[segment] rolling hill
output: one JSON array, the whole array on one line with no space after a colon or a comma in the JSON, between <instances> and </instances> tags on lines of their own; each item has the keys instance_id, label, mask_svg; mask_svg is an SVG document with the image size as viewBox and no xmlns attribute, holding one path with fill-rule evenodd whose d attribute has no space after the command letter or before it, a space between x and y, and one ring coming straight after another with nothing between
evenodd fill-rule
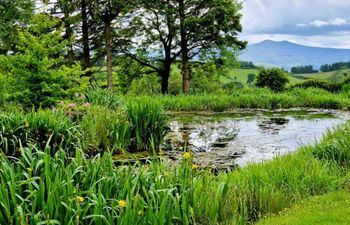
<instances>
[{"instance_id":1,"label":"rolling hill","mask_svg":"<svg viewBox=\"0 0 350 225\"><path fill-rule=\"evenodd\" d=\"M300 45L286 41L277 42L269 40L266 40L257 44L248 45L247 49L244 51L240 57L241 60L246 61L251 61L258 65L269 66L273 65L277 67L282 67L286 69L289 69L294 66L303 65L312 65L316 68L319 68L321 65L344 61L350 61L350 49L345 49L323 48L306 46Z\"/></svg>"}]
</instances>

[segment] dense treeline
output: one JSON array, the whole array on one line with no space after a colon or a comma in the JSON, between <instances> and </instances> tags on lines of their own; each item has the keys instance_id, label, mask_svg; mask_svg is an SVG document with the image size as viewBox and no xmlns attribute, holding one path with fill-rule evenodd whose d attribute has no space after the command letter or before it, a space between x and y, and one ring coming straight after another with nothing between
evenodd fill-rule
<instances>
[{"instance_id":1,"label":"dense treeline","mask_svg":"<svg viewBox=\"0 0 350 225\"><path fill-rule=\"evenodd\" d=\"M253 63L254 62L248 61L240 61L239 64L240 64L240 68L245 69L257 69L260 68Z\"/></svg>"},{"instance_id":2,"label":"dense treeline","mask_svg":"<svg viewBox=\"0 0 350 225\"><path fill-rule=\"evenodd\" d=\"M0 2L0 66L0 84L2 89L11 89L11 98L21 99L28 93L34 93L42 98L47 97L48 99L25 100L24 104L39 104L49 105L53 99L66 96L80 88L84 88L88 86L98 86L110 89L128 89L134 80L146 76L158 77L161 85L161 93L168 93L171 69L178 61L182 77L182 92L187 93L190 89L190 81L192 74L191 60L199 60L203 62L213 62L213 58L233 59L236 51L245 48L246 43L237 39L238 33L242 31L240 20L241 2L228 0L177 0L161 1L138 0L128 2L117 0L23 0L14 1L6 0ZM0 100L9 97L3 92ZM107 74L101 82L101 74ZM57 90L51 91L52 85Z\"/></svg>"},{"instance_id":3,"label":"dense treeline","mask_svg":"<svg viewBox=\"0 0 350 225\"><path fill-rule=\"evenodd\" d=\"M323 65L320 67L320 71L325 72L335 71L338 70L342 69L346 69L350 68L350 61L348 62L339 62L331 64L327 64Z\"/></svg>"},{"instance_id":4,"label":"dense treeline","mask_svg":"<svg viewBox=\"0 0 350 225\"><path fill-rule=\"evenodd\" d=\"M300 66L292 67L291 69L291 73L296 74L314 73L317 73L318 71L319 70L315 70L312 65L308 65L304 66Z\"/></svg>"}]
</instances>

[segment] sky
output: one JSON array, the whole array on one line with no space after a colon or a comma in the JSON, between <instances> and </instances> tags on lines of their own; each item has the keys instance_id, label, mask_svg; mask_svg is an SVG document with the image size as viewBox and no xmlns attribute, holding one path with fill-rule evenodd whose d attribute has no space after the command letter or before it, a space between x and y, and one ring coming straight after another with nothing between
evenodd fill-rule
<instances>
[{"instance_id":1,"label":"sky","mask_svg":"<svg viewBox=\"0 0 350 225\"><path fill-rule=\"evenodd\" d=\"M243 4L242 15L243 13L242 21L243 31L239 38L248 41L250 45L267 39L278 41L285 40L304 45L321 47L342 48L346 48L350 49L350 0L242 0Z\"/></svg>"}]
</instances>

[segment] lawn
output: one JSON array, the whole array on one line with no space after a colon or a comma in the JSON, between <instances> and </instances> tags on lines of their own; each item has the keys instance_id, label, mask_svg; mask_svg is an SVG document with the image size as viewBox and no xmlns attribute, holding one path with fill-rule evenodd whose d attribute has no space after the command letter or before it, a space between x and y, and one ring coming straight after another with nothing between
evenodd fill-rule
<instances>
[{"instance_id":1,"label":"lawn","mask_svg":"<svg viewBox=\"0 0 350 225\"><path fill-rule=\"evenodd\" d=\"M349 191L340 191L338 192L332 193L321 196L313 197L301 203L294 206L290 209L285 211L279 215L268 218L258 223L258 225L324 225L346 225L350 224L350 195Z\"/></svg>"}]
</instances>

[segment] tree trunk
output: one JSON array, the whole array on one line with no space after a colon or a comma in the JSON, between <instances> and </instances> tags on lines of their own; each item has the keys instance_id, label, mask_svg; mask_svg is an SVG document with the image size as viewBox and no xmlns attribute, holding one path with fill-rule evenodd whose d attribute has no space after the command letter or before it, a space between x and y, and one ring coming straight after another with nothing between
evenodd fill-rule
<instances>
[{"instance_id":1,"label":"tree trunk","mask_svg":"<svg viewBox=\"0 0 350 225\"><path fill-rule=\"evenodd\" d=\"M190 84L190 73L189 58L188 56L189 52L187 44L187 36L185 26L184 24L185 20L185 7L184 2L183 0L179 0L179 5L180 25L181 47L182 63L182 67L181 71L183 80L183 86L182 84L183 93L187 94L189 92Z\"/></svg>"},{"instance_id":2,"label":"tree trunk","mask_svg":"<svg viewBox=\"0 0 350 225\"><path fill-rule=\"evenodd\" d=\"M89 27L87 15L87 9L86 0L81 0L81 5L82 25L82 32L83 52L83 69L85 70L91 67L90 56L90 51L89 32ZM84 75L88 76L91 76L91 72L89 72Z\"/></svg>"},{"instance_id":3,"label":"tree trunk","mask_svg":"<svg viewBox=\"0 0 350 225\"><path fill-rule=\"evenodd\" d=\"M73 64L74 60L73 44L72 43L73 29L72 31L71 25L69 21L69 12L66 11L68 10L65 10L64 15L64 22L65 32L64 39L68 41L69 45L67 57L67 60L69 64Z\"/></svg>"},{"instance_id":4,"label":"tree trunk","mask_svg":"<svg viewBox=\"0 0 350 225\"><path fill-rule=\"evenodd\" d=\"M171 65L171 60L165 60L164 66L163 69L161 76L161 90L162 94L166 95L168 92L168 83L170 75Z\"/></svg>"},{"instance_id":5,"label":"tree trunk","mask_svg":"<svg viewBox=\"0 0 350 225\"><path fill-rule=\"evenodd\" d=\"M183 86L182 84L183 92L186 94L188 94L190 86L190 69L188 57L188 53L187 48L186 49L182 51L182 67L181 71L183 80Z\"/></svg>"},{"instance_id":6,"label":"tree trunk","mask_svg":"<svg viewBox=\"0 0 350 225\"><path fill-rule=\"evenodd\" d=\"M112 54L112 33L111 20L109 19L107 19L105 23L105 47L107 59L107 83L108 89L112 90L113 88L113 72L112 63L113 59Z\"/></svg>"}]
</instances>

